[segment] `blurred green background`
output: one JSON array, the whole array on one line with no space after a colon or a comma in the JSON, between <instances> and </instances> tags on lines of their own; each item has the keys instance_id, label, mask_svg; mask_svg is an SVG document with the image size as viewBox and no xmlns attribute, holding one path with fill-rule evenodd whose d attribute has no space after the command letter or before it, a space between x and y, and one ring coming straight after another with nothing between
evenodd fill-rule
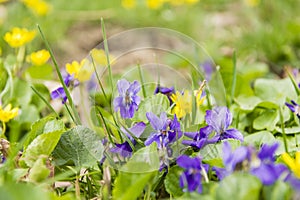
<instances>
[{"instance_id":1,"label":"blurred green background","mask_svg":"<svg viewBox=\"0 0 300 200\"><path fill-rule=\"evenodd\" d=\"M241 66L245 62L262 62L267 64L272 72L282 76L282 67L287 66L298 67L300 55L300 17L299 13L300 1L290 0L281 1L263 0L202 0L191 3L186 3L182 0L169 0L163 4L160 0L135 0L135 6L128 8L132 0L123 1L119 0L108 1L104 0L95 1L89 0L75 0L71 1L53 0L46 1L51 7L45 16L38 15L27 6L22 1L10 0L0 4L0 15L1 19L0 34L2 36L13 27L26 27L30 29L36 29L36 24L40 25L54 50L60 64L81 59L86 56L87 52L98 44L102 40L100 22L102 16L106 23L108 36L133 28L142 27L160 27L169 28L183 33L193 38L204 46L218 65L228 65L227 57L231 60L233 49L237 52L238 60L243 60ZM0 44L4 55L11 50L1 37ZM43 46L42 41L35 39L34 46Z\"/></svg>"}]
</instances>

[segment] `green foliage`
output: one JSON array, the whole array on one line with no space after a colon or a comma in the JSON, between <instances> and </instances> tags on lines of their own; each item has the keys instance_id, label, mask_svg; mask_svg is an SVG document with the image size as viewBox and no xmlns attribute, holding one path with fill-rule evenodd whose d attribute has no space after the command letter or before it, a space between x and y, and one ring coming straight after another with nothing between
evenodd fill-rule
<instances>
[{"instance_id":1,"label":"green foliage","mask_svg":"<svg viewBox=\"0 0 300 200\"><path fill-rule=\"evenodd\" d=\"M32 167L33 167L34 163L41 157L45 156L49 156L55 148L58 143L63 132L63 130L57 130L59 131L55 131L46 133L39 135L31 142L23 153L21 160L25 162L27 166Z\"/></svg>"},{"instance_id":2,"label":"green foliage","mask_svg":"<svg viewBox=\"0 0 300 200\"><path fill-rule=\"evenodd\" d=\"M158 155L157 146L155 142L148 146L144 147L135 152L128 162L123 166L119 170L122 171L132 173L142 173L156 171L159 169L160 163Z\"/></svg>"},{"instance_id":3,"label":"green foliage","mask_svg":"<svg viewBox=\"0 0 300 200\"><path fill-rule=\"evenodd\" d=\"M100 138L95 132L88 128L81 126L76 126L62 135L53 152L53 156L55 164L59 166L64 165L74 165L78 167L87 167L95 165L98 160L99 162L103 155L104 148Z\"/></svg>"},{"instance_id":4,"label":"green foliage","mask_svg":"<svg viewBox=\"0 0 300 200\"><path fill-rule=\"evenodd\" d=\"M203 162L204 162L212 166L222 167L223 165L223 160L222 162L223 154L222 156L223 150L223 145L224 141L219 142L221 143L213 144L209 144L205 146L201 149L200 150L198 154L203 158ZM240 141L238 140L234 140L228 139L230 140L225 140L229 142L233 150L239 146L240 146Z\"/></svg>"},{"instance_id":5,"label":"green foliage","mask_svg":"<svg viewBox=\"0 0 300 200\"><path fill-rule=\"evenodd\" d=\"M178 197L182 195L183 193L182 188L180 188L179 183L179 178L182 172L182 170L181 168L177 166L174 166L170 168L166 177L164 181L164 184L167 192L171 195L175 197Z\"/></svg>"},{"instance_id":6,"label":"green foliage","mask_svg":"<svg viewBox=\"0 0 300 200\"><path fill-rule=\"evenodd\" d=\"M132 200L136 199L140 196L143 191L144 187L151 181L156 173L157 172L139 173L134 173L120 172L117 177L115 181L113 192L113 199L120 200Z\"/></svg>"},{"instance_id":7,"label":"green foliage","mask_svg":"<svg viewBox=\"0 0 300 200\"><path fill-rule=\"evenodd\" d=\"M258 200L260 195L260 192L262 185L259 179L249 174L239 173L235 173L231 175L224 178L217 188L216 191L216 199L221 200L235 199L252 200Z\"/></svg>"},{"instance_id":8,"label":"green foliage","mask_svg":"<svg viewBox=\"0 0 300 200\"><path fill-rule=\"evenodd\" d=\"M167 97L165 95L161 94L157 94L153 96L150 96L145 99L140 103L138 111L135 114L133 118L134 121L142 121L147 122L148 120L146 116L146 112L152 112L157 115L159 116L161 112L165 112L168 110L169 106L169 101Z\"/></svg>"},{"instance_id":9,"label":"green foliage","mask_svg":"<svg viewBox=\"0 0 300 200\"><path fill-rule=\"evenodd\" d=\"M40 182L44 180L48 177L50 173L50 168L49 170L46 166L46 157L42 158L41 156L33 165L31 169L30 168L30 173L28 177L28 180L31 182Z\"/></svg>"},{"instance_id":10,"label":"green foliage","mask_svg":"<svg viewBox=\"0 0 300 200\"><path fill-rule=\"evenodd\" d=\"M292 198L292 195L291 188L288 184L281 181L277 181L274 185L270 186L264 187L262 193L263 198L267 200L288 200Z\"/></svg>"}]
</instances>

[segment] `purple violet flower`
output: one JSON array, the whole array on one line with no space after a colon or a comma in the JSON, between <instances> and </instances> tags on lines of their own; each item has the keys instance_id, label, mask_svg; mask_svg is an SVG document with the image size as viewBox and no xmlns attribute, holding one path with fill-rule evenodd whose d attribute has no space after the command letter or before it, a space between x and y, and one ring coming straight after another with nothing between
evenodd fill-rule
<instances>
[{"instance_id":1,"label":"purple violet flower","mask_svg":"<svg viewBox=\"0 0 300 200\"><path fill-rule=\"evenodd\" d=\"M299 104L298 104L293 100L291 100L291 102L292 104L286 102L285 104L292 112L296 114L299 119L300 119L300 108Z\"/></svg>"},{"instance_id":2,"label":"purple violet flower","mask_svg":"<svg viewBox=\"0 0 300 200\"><path fill-rule=\"evenodd\" d=\"M207 126L202 128L197 132L185 132L184 135L194 140L184 140L183 139L182 144L191 146L196 148L199 149L203 148L205 145L210 144L216 143L218 140L218 138L215 138L209 139L210 132L212 131L210 126Z\"/></svg>"},{"instance_id":3,"label":"purple violet flower","mask_svg":"<svg viewBox=\"0 0 300 200\"><path fill-rule=\"evenodd\" d=\"M170 104L170 106L173 102L170 97L171 97L172 94L175 94L175 90L174 87L169 88L160 86L161 85L158 85L155 90L154 93L155 94L161 93L165 95L166 95L169 100Z\"/></svg>"},{"instance_id":4,"label":"purple violet flower","mask_svg":"<svg viewBox=\"0 0 300 200\"><path fill-rule=\"evenodd\" d=\"M232 116L228 108L224 107L216 107L215 109L206 111L206 115L205 118L206 122L208 125L202 128L197 132L185 132L184 135L192 139L193 140L184 140L183 139L182 144L191 146L200 149L204 147L204 146L208 144L212 144L222 140L231 138L243 141L243 135L236 129L228 129L228 128L232 122ZM217 133L213 136L211 135L213 132Z\"/></svg>"},{"instance_id":5,"label":"purple violet flower","mask_svg":"<svg viewBox=\"0 0 300 200\"><path fill-rule=\"evenodd\" d=\"M215 69L215 68L212 62L210 61L205 61L205 62L200 65L200 66L202 69L205 75L205 79L208 81L210 81L213 73L214 73Z\"/></svg>"},{"instance_id":6,"label":"purple violet flower","mask_svg":"<svg viewBox=\"0 0 300 200\"><path fill-rule=\"evenodd\" d=\"M202 183L201 185L202 176L206 177L209 169L209 165L205 164L202 164L201 158L197 157L193 158L188 157L190 156L183 155L177 158L177 165L185 169L185 171L181 174L179 182L181 188L185 188L187 185L187 191L192 192L196 190L197 190L198 194L202 192ZM186 191L186 189L183 190Z\"/></svg>"},{"instance_id":7,"label":"purple violet flower","mask_svg":"<svg viewBox=\"0 0 300 200\"><path fill-rule=\"evenodd\" d=\"M236 150L232 151L230 144L228 142L224 142L223 151L223 161L225 168L212 167L212 170L216 172L217 177L221 180L235 171L239 170L248 171L253 175L260 179L264 185L270 185L274 183L287 171L287 167L282 164L276 164L274 154L277 148L278 148L278 144L270 145L264 144L257 154L253 148L249 147L242 146L237 148Z\"/></svg>"},{"instance_id":8,"label":"purple violet flower","mask_svg":"<svg viewBox=\"0 0 300 200\"><path fill-rule=\"evenodd\" d=\"M151 133L150 137L145 141L145 145L147 146L151 144L152 142L156 142L158 146L158 148L162 148L167 146L168 144L172 143L178 139L182 136L182 132L180 129L180 124L175 114L173 120L167 118L167 116L165 112L160 113L162 114L158 117L154 114L151 112L147 112L146 115L152 127L152 128L156 131Z\"/></svg>"},{"instance_id":9,"label":"purple violet flower","mask_svg":"<svg viewBox=\"0 0 300 200\"><path fill-rule=\"evenodd\" d=\"M263 144L263 146L259 149L261 150L257 153L257 157L255 156L250 157L252 158L250 168L250 173L260 179L263 184L266 185L270 185L274 183L279 179L282 174L288 170L286 166L282 164L275 164L275 155L274 157L275 152L279 145L280 144L276 143L272 145Z\"/></svg>"},{"instance_id":10,"label":"purple violet flower","mask_svg":"<svg viewBox=\"0 0 300 200\"><path fill-rule=\"evenodd\" d=\"M242 141L243 141L243 135L236 129L228 129L232 122L232 115L227 107L217 107L212 110L207 110L206 113L205 119L206 123L212 128L207 128L206 130L210 132L215 130L216 134L212 139L217 139L218 141L230 138L236 139Z\"/></svg>"},{"instance_id":11,"label":"purple violet flower","mask_svg":"<svg viewBox=\"0 0 300 200\"><path fill-rule=\"evenodd\" d=\"M121 156L126 157L131 157L133 149L131 148L130 144L126 141L123 143L119 144L115 144L116 146L110 149L111 152L120 154ZM141 122L137 123L132 127L128 129L135 137L139 138L144 131L146 127L146 125L144 122ZM136 142L132 136L123 128L121 127L122 132L125 133L128 138L129 138L133 145L137 144L136 143Z\"/></svg>"},{"instance_id":12,"label":"purple violet flower","mask_svg":"<svg viewBox=\"0 0 300 200\"><path fill-rule=\"evenodd\" d=\"M120 113L122 118L131 118L134 116L134 112L138 109L138 106L140 102L140 97L136 95L140 90L140 85L137 81L133 81L135 82L131 83L124 79L120 79L117 84L119 95L119 96L115 98L113 103L115 111L118 111L120 108Z\"/></svg>"},{"instance_id":13,"label":"purple violet flower","mask_svg":"<svg viewBox=\"0 0 300 200\"><path fill-rule=\"evenodd\" d=\"M55 99L59 98L62 99L62 104L65 104L67 100L67 97L63 87L60 87L52 91L50 95L51 97L51 99ZM68 88L69 87L73 84L70 83L74 82L73 88L74 87L78 86L79 82L75 83L74 78L75 77L68 74L67 75L64 80L64 82Z\"/></svg>"}]
</instances>

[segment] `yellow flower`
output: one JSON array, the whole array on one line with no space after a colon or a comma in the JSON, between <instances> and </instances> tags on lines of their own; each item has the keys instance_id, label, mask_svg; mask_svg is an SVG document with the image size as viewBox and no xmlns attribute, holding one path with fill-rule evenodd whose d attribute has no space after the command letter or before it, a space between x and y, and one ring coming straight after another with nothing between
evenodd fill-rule
<instances>
[{"instance_id":1,"label":"yellow flower","mask_svg":"<svg viewBox=\"0 0 300 200\"><path fill-rule=\"evenodd\" d=\"M245 0L246 5L250 7L255 7L260 4L260 0Z\"/></svg>"},{"instance_id":2,"label":"yellow flower","mask_svg":"<svg viewBox=\"0 0 300 200\"><path fill-rule=\"evenodd\" d=\"M296 176L296 177L300 178L300 151L295 153L295 159L291 158L289 154L287 153L286 152L281 155L282 160L286 163Z\"/></svg>"},{"instance_id":3,"label":"yellow flower","mask_svg":"<svg viewBox=\"0 0 300 200\"><path fill-rule=\"evenodd\" d=\"M189 5L192 5L197 3L198 2L200 1L198 0L185 0L185 3Z\"/></svg>"},{"instance_id":4,"label":"yellow flower","mask_svg":"<svg viewBox=\"0 0 300 200\"><path fill-rule=\"evenodd\" d=\"M176 91L176 94L172 94L171 99L175 104L175 106L172 111L178 118L182 118L183 117L187 114L191 113L192 109L192 100L191 95L188 90L185 90L183 94L179 93L181 92Z\"/></svg>"},{"instance_id":5,"label":"yellow flower","mask_svg":"<svg viewBox=\"0 0 300 200\"><path fill-rule=\"evenodd\" d=\"M11 109L11 104L8 104L3 110L1 104L0 107L0 121L4 122L5 123L17 116L18 114L19 109L17 108L15 108Z\"/></svg>"},{"instance_id":6,"label":"yellow flower","mask_svg":"<svg viewBox=\"0 0 300 200\"><path fill-rule=\"evenodd\" d=\"M206 96L202 96L204 87L206 83L206 81L204 80L199 87L199 89L194 91L194 95L196 98L197 106L198 106L202 105L204 101Z\"/></svg>"},{"instance_id":7,"label":"yellow flower","mask_svg":"<svg viewBox=\"0 0 300 200\"><path fill-rule=\"evenodd\" d=\"M96 64L104 66L108 65L107 64L107 60L105 52L103 49L94 49L91 51L91 55L95 63ZM109 55L110 64L112 65L113 63L115 58L113 56Z\"/></svg>"},{"instance_id":8,"label":"yellow flower","mask_svg":"<svg viewBox=\"0 0 300 200\"><path fill-rule=\"evenodd\" d=\"M80 63L76 61L73 61L71 64L69 63L66 64L66 70L69 74L75 76L73 77L77 79L81 82L83 82L89 80L93 72L93 68L87 59L83 59Z\"/></svg>"},{"instance_id":9,"label":"yellow flower","mask_svg":"<svg viewBox=\"0 0 300 200\"><path fill-rule=\"evenodd\" d=\"M27 29L23 28L22 29L20 28L14 27L11 32L7 32L4 37L4 39L11 47L15 48L20 47L31 41L32 41L35 36L35 31L28 31Z\"/></svg>"},{"instance_id":10,"label":"yellow flower","mask_svg":"<svg viewBox=\"0 0 300 200\"><path fill-rule=\"evenodd\" d=\"M91 76L94 71L94 69L92 65L87 59L83 59L81 62L81 68L79 70L77 79L81 82L83 82L88 81L91 77Z\"/></svg>"},{"instance_id":11,"label":"yellow flower","mask_svg":"<svg viewBox=\"0 0 300 200\"><path fill-rule=\"evenodd\" d=\"M153 9L159 9L164 4L164 0L146 0L146 4L148 8Z\"/></svg>"},{"instance_id":12,"label":"yellow flower","mask_svg":"<svg viewBox=\"0 0 300 200\"><path fill-rule=\"evenodd\" d=\"M127 9L131 9L135 7L136 5L136 1L134 0L122 0L122 2L121 2L123 7Z\"/></svg>"},{"instance_id":13,"label":"yellow flower","mask_svg":"<svg viewBox=\"0 0 300 200\"><path fill-rule=\"evenodd\" d=\"M30 54L30 60L33 65L40 66L46 63L50 57L50 53L46 50L44 49L36 52L34 52Z\"/></svg>"},{"instance_id":14,"label":"yellow flower","mask_svg":"<svg viewBox=\"0 0 300 200\"><path fill-rule=\"evenodd\" d=\"M40 16L44 16L48 14L50 10L51 6L46 2L42 0L21 0L24 4L36 14Z\"/></svg>"}]
</instances>

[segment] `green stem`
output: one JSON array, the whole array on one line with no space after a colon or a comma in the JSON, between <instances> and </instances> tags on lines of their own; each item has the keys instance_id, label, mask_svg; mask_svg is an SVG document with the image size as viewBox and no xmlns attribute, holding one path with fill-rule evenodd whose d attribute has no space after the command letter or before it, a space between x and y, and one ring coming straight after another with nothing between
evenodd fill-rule
<instances>
[{"instance_id":1,"label":"green stem","mask_svg":"<svg viewBox=\"0 0 300 200\"><path fill-rule=\"evenodd\" d=\"M55 112L56 117L60 117L59 116L58 114L55 110L50 104L41 94L41 93L32 86L31 87L31 88L39 97L47 106L54 114Z\"/></svg>"},{"instance_id":2,"label":"green stem","mask_svg":"<svg viewBox=\"0 0 300 200\"><path fill-rule=\"evenodd\" d=\"M147 94L146 96L146 91L144 85L144 77L141 69L140 64L136 65L138 66L138 68L141 84L142 90L144 98L146 98Z\"/></svg>"},{"instance_id":3,"label":"green stem","mask_svg":"<svg viewBox=\"0 0 300 200\"><path fill-rule=\"evenodd\" d=\"M279 110L280 118L281 126L283 138L285 150L286 152L290 152L288 150L287 138L284 127L284 121L282 112L282 108L280 107L279 106Z\"/></svg>"},{"instance_id":4,"label":"green stem","mask_svg":"<svg viewBox=\"0 0 300 200\"><path fill-rule=\"evenodd\" d=\"M296 82L294 78L286 68L285 70L287 73L292 83L296 93L297 93L298 97L300 94L300 90L297 83Z\"/></svg>"},{"instance_id":5,"label":"green stem","mask_svg":"<svg viewBox=\"0 0 300 200\"><path fill-rule=\"evenodd\" d=\"M110 62L109 53L108 45L107 40L105 26L103 18L101 18L102 34L103 36L104 48L106 56L107 63L109 75L109 78L111 86L112 91L111 91L113 94L114 87L112 73Z\"/></svg>"},{"instance_id":6,"label":"green stem","mask_svg":"<svg viewBox=\"0 0 300 200\"><path fill-rule=\"evenodd\" d=\"M52 50L39 25L37 25L38 29L43 40L45 44L47 49L49 52L54 65L58 76L60 81L62 85L68 100L71 107L72 111L75 116L75 118L72 116L73 119L75 119L74 122L75 124L80 125L81 125L81 123L80 119L79 114L76 109L69 91L64 81L61 73L56 60L55 58ZM70 115L72 115L71 112L70 113L69 111Z\"/></svg>"},{"instance_id":7,"label":"green stem","mask_svg":"<svg viewBox=\"0 0 300 200\"><path fill-rule=\"evenodd\" d=\"M232 59L233 61L233 69L232 82L231 93L231 97L230 106L233 103L234 99L236 84L237 71L236 62L236 53L234 50Z\"/></svg>"},{"instance_id":8,"label":"green stem","mask_svg":"<svg viewBox=\"0 0 300 200\"><path fill-rule=\"evenodd\" d=\"M6 126L5 122L2 121L2 132L0 136L0 138L7 139L5 135L6 130Z\"/></svg>"}]
</instances>

